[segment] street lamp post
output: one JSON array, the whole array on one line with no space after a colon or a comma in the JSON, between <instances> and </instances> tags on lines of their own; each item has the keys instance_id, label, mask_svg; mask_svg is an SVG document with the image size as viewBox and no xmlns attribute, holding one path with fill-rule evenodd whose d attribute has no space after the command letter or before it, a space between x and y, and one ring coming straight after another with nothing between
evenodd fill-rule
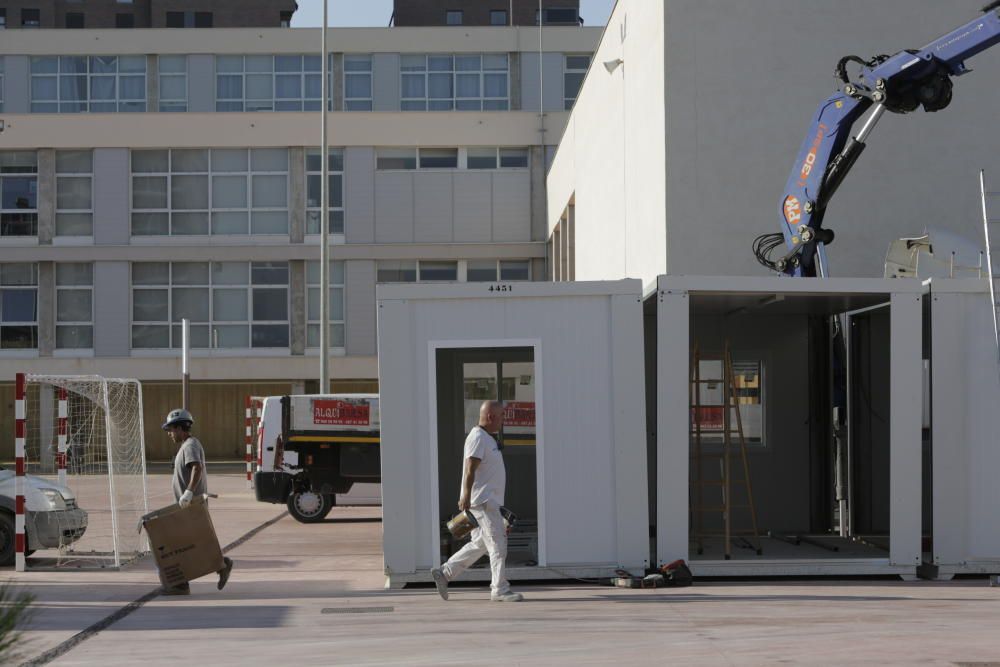
<instances>
[{"instance_id":1,"label":"street lamp post","mask_svg":"<svg viewBox=\"0 0 1000 667\"><path fill-rule=\"evenodd\" d=\"M329 97L327 36L328 16L328 0L323 0L323 17L321 35L322 53L321 74L322 78L321 87L321 165L320 264L320 328L319 332L320 352L319 394L330 392L329 373L329 253L328 165L327 107Z\"/></svg>"}]
</instances>

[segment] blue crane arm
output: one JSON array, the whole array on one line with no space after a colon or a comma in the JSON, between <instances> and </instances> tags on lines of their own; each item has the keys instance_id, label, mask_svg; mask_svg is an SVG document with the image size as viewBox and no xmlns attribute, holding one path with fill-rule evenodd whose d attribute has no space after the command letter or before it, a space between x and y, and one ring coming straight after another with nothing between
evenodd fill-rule
<instances>
[{"instance_id":1,"label":"blue crane arm","mask_svg":"<svg viewBox=\"0 0 1000 667\"><path fill-rule=\"evenodd\" d=\"M930 113L948 107L952 97L952 78L968 73L965 60L1000 43L1000 0L995 0L983 10L982 15L917 50L905 50L891 56L879 56L867 61L848 55L837 64L836 73L843 87L819 106L797 156L780 203L781 234L765 234L754 241L754 252L759 262L773 270L792 276L814 276L827 274L824 247L833 241L834 232L821 226L828 203L865 148L865 140L885 111L904 114L922 107ZM873 109L858 134L852 134L854 125L869 109ZM852 80L847 73L847 63L861 64L860 73ZM785 252L780 258L772 255L783 245Z\"/></svg>"}]
</instances>

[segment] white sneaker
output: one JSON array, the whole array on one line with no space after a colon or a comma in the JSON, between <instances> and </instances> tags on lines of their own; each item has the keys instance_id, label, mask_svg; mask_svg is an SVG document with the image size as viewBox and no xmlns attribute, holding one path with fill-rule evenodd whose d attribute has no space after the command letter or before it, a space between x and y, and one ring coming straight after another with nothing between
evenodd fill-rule
<instances>
[{"instance_id":1,"label":"white sneaker","mask_svg":"<svg viewBox=\"0 0 1000 667\"><path fill-rule=\"evenodd\" d=\"M436 586L437 591L443 600L448 600L448 581L443 572L440 568L431 568L431 574Z\"/></svg>"},{"instance_id":2,"label":"white sneaker","mask_svg":"<svg viewBox=\"0 0 1000 667\"><path fill-rule=\"evenodd\" d=\"M524 599L522 593L512 592L509 591L501 594L491 593L490 601L514 602L518 602Z\"/></svg>"}]
</instances>

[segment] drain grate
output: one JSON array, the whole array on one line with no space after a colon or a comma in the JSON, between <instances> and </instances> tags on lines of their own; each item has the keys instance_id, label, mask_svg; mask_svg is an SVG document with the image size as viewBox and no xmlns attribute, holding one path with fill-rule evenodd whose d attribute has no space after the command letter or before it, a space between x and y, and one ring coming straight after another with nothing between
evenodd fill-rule
<instances>
[{"instance_id":1,"label":"drain grate","mask_svg":"<svg viewBox=\"0 0 1000 667\"><path fill-rule=\"evenodd\" d=\"M333 608L323 608L321 611L322 614L329 614L344 613L348 614L359 613L386 613L394 611L394 607L387 606L385 607L355 607Z\"/></svg>"}]
</instances>

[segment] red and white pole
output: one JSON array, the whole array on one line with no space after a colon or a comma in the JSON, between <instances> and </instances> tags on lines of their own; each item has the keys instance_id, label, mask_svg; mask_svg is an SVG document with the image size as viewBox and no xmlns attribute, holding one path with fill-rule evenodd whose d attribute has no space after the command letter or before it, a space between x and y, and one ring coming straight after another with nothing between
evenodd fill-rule
<instances>
[{"instance_id":1,"label":"red and white pole","mask_svg":"<svg viewBox=\"0 0 1000 667\"><path fill-rule=\"evenodd\" d=\"M15 466L16 470L15 485L15 567L16 571L25 571L26 565L25 504L24 496L25 490L25 437L26 429L25 374L17 372L16 377L15 410Z\"/></svg>"},{"instance_id":2,"label":"red and white pole","mask_svg":"<svg viewBox=\"0 0 1000 667\"><path fill-rule=\"evenodd\" d=\"M68 394L66 388L59 388L58 411L58 435L57 458L58 480L60 485L66 486L67 482L67 430L68 408Z\"/></svg>"},{"instance_id":3,"label":"red and white pole","mask_svg":"<svg viewBox=\"0 0 1000 667\"><path fill-rule=\"evenodd\" d=\"M246 483L248 489L252 489L252 400L251 396L247 395L245 398L245 442L246 450L245 454L246 470Z\"/></svg>"}]
</instances>

